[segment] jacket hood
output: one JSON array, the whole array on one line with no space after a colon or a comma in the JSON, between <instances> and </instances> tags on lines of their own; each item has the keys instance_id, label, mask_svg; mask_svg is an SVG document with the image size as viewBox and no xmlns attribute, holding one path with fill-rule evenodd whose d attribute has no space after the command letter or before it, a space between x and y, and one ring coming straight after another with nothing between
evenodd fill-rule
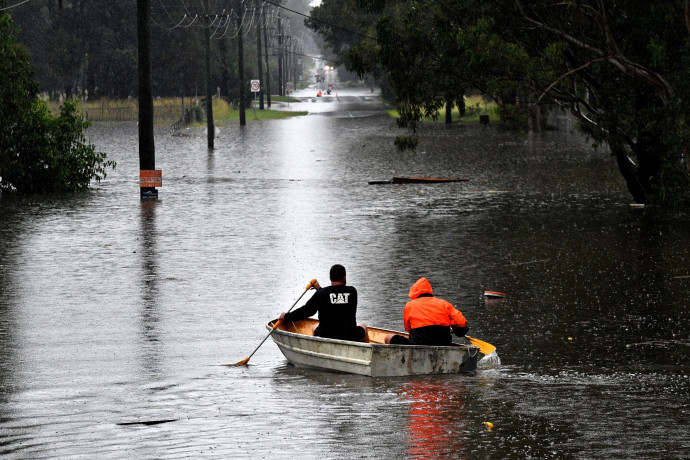
<instances>
[{"instance_id":1,"label":"jacket hood","mask_svg":"<svg viewBox=\"0 0 690 460\"><path fill-rule=\"evenodd\" d=\"M410 299L415 299L423 294L432 294L432 287L426 277L422 277L411 287L408 295Z\"/></svg>"}]
</instances>

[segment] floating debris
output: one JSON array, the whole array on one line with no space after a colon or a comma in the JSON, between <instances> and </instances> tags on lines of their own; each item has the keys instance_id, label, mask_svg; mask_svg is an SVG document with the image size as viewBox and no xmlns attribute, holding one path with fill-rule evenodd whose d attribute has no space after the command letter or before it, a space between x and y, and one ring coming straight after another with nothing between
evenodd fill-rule
<instances>
[{"instance_id":1,"label":"floating debris","mask_svg":"<svg viewBox=\"0 0 690 460\"><path fill-rule=\"evenodd\" d=\"M162 424L176 421L179 419L164 419L160 420L137 421L133 422L122 422L116 424L120 426L145 425L148 426Z\"/></svg>"},{"instance_id":2,"label":"floating debris","mask_svg":"<svg viewBox=\"0 0 690 460\"><path fill-rule=\"evenodd\" d=\"M370 180L368 183L373 185L378 184L397 184L420 183L439 183L456 182L469 181L469 179L457 178L448 178L426 177L394 177L390 180Z\"/></svg>"}]
</instances>

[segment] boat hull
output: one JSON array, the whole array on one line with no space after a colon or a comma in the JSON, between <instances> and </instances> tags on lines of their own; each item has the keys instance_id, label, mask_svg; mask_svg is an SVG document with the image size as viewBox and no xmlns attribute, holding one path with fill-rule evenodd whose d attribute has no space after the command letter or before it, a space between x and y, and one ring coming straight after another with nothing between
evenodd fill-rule
<instances>
[{"instance_id":1,"label":"boat hull","mask_svg":"<svg viewBox=\"0 0 690 460\"><path fill-rule=\"evenodd\" d=\"M438 346L392 345L383 343L383 339L388 333L405 334L399 332L375 328L368 328L369 343L363 343L315 337L311 333L311 329L318 321L308 319L284 325L280 324L273 330L274 320L268 323L267 328L272 330L271 337L289 362L298 367L317 368L337 372L359 374L373 377L436 374L451 374L471 371L476 369L477 362L482 356L477 347L470 345Z\"/></svg>"}]
</instances>

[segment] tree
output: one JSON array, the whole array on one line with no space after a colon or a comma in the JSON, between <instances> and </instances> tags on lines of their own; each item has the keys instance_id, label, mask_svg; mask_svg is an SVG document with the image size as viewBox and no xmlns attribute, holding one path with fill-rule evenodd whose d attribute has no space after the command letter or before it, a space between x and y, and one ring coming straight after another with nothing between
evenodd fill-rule
<instances>
[{"instance_id":1,"label":"tree","mask_svg":"<svg viewBox=\"0 0 690 460\"><path fill-rule=\"evenodd\" d=\"M601 0L569 1L507 1L481 2L473 0L467 3L482 11L481 29L478 21L458 33L458 45L465 53L488 57L502 50L513 50L506 60L506 66L486 80L495 88L508 88L531 108L548 103L568 111L580 121L581 128L592 137L596 144L606 145L617 161L619 169L634 200L640 203L653 203L667 206L690 201L690 184L686 156L686 146L690 138L688 123L690 96L686 81L689 69L690 25L688 21L688 2L666 2L607 1ZM489 53L480 50L490 42ZM481 71L475 66L474 73Z\"/></svg>"},{"instance_id":2,"label":"tree","mask_svg":"<svg viewBox=\"0 0 690 460\"><path fill-rule=\"evenodd\" d=\"M396 101L400 117L397 121L399 126L408 128L414 133L420 120L427 117L437 117L442 108L446 106L446 122L450 123L450 109L456 105L464 110L464 93L471 85L471 77L464 72L465 67L457 48L456 32L464 24L454 14L450 14L445 3L416 0L397 1L383 0L350 0L345 2L325 0L312 13L316 20L308 21L308 25L323 35L325 41L341 58L349 70L354 70L362 78L367 73L372 73L385 86L390 85L394 91L390 94ZM417 136L400 136L395 140L399 148L415 148ZM345 24L339 27L334 24Z\"/></svg>"},{"instance_id":3,"label":"tree","mask_svg":"<svg viewBox=\"0 0 690 460\"><path fill-rule=\"evenodd\" d=\"M358 9L376 7L375 44L361 43L339 53L349 57L349 65L359 72L379 66L394 90L402 116L400 124L414 128L417 121L438 107L445 94L458 98L451 90L461 87L476 89L499 102L504 118L519 124L537 120L541 107L557 107L568 111L579 120L581 129L591 137L595 145L607 146L614 158L635 202L672 206L681 203L690 204L690 181L686 147L690 140L690 87L685 83L690 67L690 2L640 2L633 0L443 0L361 0L342 3L348 7L347 19ZM328 8L334 15L340 2L324 0L320 8ZM443 74L435 88L429 85L429 72Z\"/></svg>"},{"instance_id":4,"label":"tree","mask_svg":"<svg viewBox=\"0 0 690 460\"><path fill-rule=\"evenodd\" d=\"M15 29L11 18L5 14L0 14L0 111L5 115L0 128L0 189L29 193L78 191L88 188L92 179L99 181L106 176L106 168L115 166L114 162L106 160L105 153L96 152L94 146L85 143L84 131L89 126L77 113L75 101L68 101L62 106L60 115L54 116L50 114L46 104L38 96L39 87L29 66L27 53L24 48L15 42Z\"/></svg>"}]
</instances>

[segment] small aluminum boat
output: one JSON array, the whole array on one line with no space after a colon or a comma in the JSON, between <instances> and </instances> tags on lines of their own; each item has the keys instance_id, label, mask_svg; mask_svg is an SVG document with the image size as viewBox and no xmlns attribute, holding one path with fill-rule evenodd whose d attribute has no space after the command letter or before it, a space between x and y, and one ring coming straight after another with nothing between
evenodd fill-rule
<instances>
[{"instance_id":1,"label":"small aluminum boat","mask_svg":"<svg viewBox=\"0 0 690 460\"><path fill-rule=\"evenodd\" d=\"M319 322L313 318L289 323L279 322L274 330L275 320L269 322L266 327L272 331L270 335L289 362L298 367L315 368L338 372L365 375L374 377L461 373L475 370L479 359L484 356L475 345L468 344L456 344L448 346L391 345L384 343L386 335L392 333L407 336L406 333L371 327L367 327L367 338L368 342L364 343L316 337L312 333L313 327Z\"/></svg>"}]
</instances>

